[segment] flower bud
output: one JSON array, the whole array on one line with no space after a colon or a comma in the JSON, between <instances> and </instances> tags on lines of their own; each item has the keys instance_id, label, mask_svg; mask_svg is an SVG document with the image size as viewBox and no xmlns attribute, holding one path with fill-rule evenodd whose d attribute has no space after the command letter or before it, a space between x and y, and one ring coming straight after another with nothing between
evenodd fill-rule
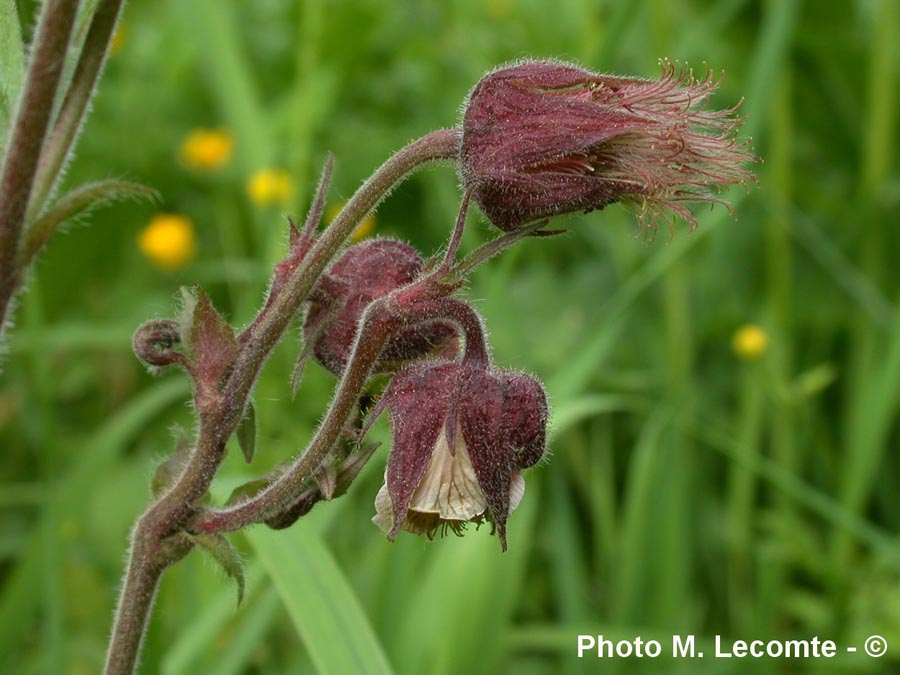
<instances>
[{"instance_id":1,"label":"flower bud","mask_svg":"<svg viewBox=\"0 0 900 675\"><path fill-rule=\"evenodd\" d=\"M181 341L179 324L171 320L154 320L140 326L133 337L133 350L140 359L150 366L161 367L177 363L183 365L187 362L185 357L174 348Z\"/></svg>"},{"instance_id":2,"label":"flower bud","mask_svg":"<svg viewBox=\"0 0 900 675\"><path fill-rule=\"evenodd\" d=\"M424 266L424 261L411 246L393 239L375 238L349 248L337 262L321 277L311 295L304 326L304 339L313 344L313 353L316 360L333 373L339 374L346 364L354 344L358 322L366 308L372 301L414 281ZM384 372L394 370L404 363L434 353L447 346L457 333L448 323L434 322L403 330L391 338L385 346L375 369Z\"/></svg>"},{"instance_id":3,"label":"flower bud","mask_svg":"<svg viewBox=\"0 0 900 675\"><path fill-rule=\"evenodd\" d=\"M461 534L468 522L480 523L486 518L495 525L502 547L506 551L506 523L509 513L515 509L525 493L521 471L535 464L544 454L548 405L542 385L526 374L464 363L429 362L409 367L396 374L373 415L386 406L390 408L393 444L386 471L386 481L376 498L376 515L372 520L393 540L400 529L432 536L441 526Z\"/></svg>"},{"instance_id":4,"label":"flower bud","mask_svg":"<svg viewBox=\"0 0 900 675\"><path fill-rule=\"evenodd\" d=\"M488 73L471 91L464 114L460 164L462 180L488 218L498 227L509 232L526 223L559 214L600 209L613 202L634 203L651 239L658 219L679 216L694 226L697 222L685 203L692 201L722 202L713 192L720 186L747 182L753 177L741 164L754 159L747 146L734 140L741 120L734 116L735 108L717 111L705 110L706 101L719 85L710 74L698 81L690 72L663 61L661 77L658 81L600 75L561 61L526 61Z\"/></svg>"}]
</instances>

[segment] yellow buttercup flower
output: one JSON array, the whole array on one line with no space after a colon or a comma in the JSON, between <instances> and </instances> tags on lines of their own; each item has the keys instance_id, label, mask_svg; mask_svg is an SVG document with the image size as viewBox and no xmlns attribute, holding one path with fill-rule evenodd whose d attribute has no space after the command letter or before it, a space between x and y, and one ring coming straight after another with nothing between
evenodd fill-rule
<instances>
[{"instance_id":1,"label":"yellow buttercup flower","mask_svg":"<svg viewBox=\"0 0 900 675\"><path fill-rule=\"evenodd\" d=\"M182 143L179 152L180 161L188 168L199 171L214 171L220 169L226 165L232 157L234 144L232 137L228 132L221 130L195 129L188 134Z\"/></svg>"},{"instance_id":2,"label":"yellow buttercup flower","mask_svg":"<svg viewBox=\"0 0 900 675\"><path fill-rule=\"evenodd\" d=\"M286 171L278 169L262 169L254 173L248 181L246 187L249 198L258 206L262 207L275 204L284 205L290 197L293 187L292 180Z\"/></svg>"},{"instance_id":3,"label":"yellow buttercup flower","mask_svg":"<svg viewBox=\"0 0 900 675\"><path fill-rule=\"evenodd\" d=\"M370 213L356 228L350 236L350 240L354 242L359 242L373 232L375 228L376 222L374 214ZM327 212L327 217L328 223L331 223L337 216L346 204L342 203L329 208Z\"/></svg>"},{"instance_id":4,"label":"yellow buttercup flower","mask_svg":"<svg viewBox=\"0 0 900 675\"><path fill-rule=\"evenodd\" d=\"M176 214L156 214L140 234L138 240L138 244L143 254L159 267L168 270L174 270L183 266L193 258L196 252L196 241L194 227L192 221L184 215Z\"/></svg>"},{"instance_id":5,"label":"yellow buttercup flower","mask_svg":"<svg viewBox=\"0 0 900 675\"><path fill-rule=\"evenodd\" d=\"M763 329L756 325L750 324L743 326L736 331L732 338L732 348L737 357L746 360L754 360L760 357L765 351L768 345L769 339L768 335Z\"/></svg>"}]
</instances>

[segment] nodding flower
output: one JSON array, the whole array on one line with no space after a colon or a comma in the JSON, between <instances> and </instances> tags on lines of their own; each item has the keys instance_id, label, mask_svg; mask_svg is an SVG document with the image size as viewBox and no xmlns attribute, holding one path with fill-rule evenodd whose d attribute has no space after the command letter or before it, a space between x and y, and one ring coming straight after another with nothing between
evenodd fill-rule
<instances>
[{"instance_id":1,"label":"nodding flower","mask_svg":"<svg viewBox=\"0 0 900 675\"><path fill-rule=\"evenodd\" d=\"M414 365L396 373L373 415L373 419L385 406L390 409L393 444L386 470L385 483L377 495L375 523L393 540L401 529L430 536L442 528L461 534L469 521L478 524L486 520L492 522L506 551L506 521L523 497L525 484L520 472L538 462L545 452L547 405L542 384L526 374L468 362L445 362L433 361Z\"/></svg>"},{"instance_id":2,"label":"nodding flower","mask_svg":"<svg viewBox=\"0 0 900 675\"><path fill-rule=\"evenodd\" d=\"M695 226L697 221L687 205L691 202L725 203L716 193L721 186L751 182L754 177L743 165L756 160L747 144L735 138L742 121L735 107L723 110L707 110L706 103L719 84L710 73L698 80L690 71L662 61L662 75L657 81L597 74L561 61L525 61L490 72L472 89L464 113L460 163L461 179L492 224L509 232L531 221L566 213L601 209L614 202L634 204L649 239L654 237L659 219L671 224L676 216Z\"/></svg>"},{"instance_id":3,"label":"nodding flower","mask_svg":"<svg viewBox=\"0 0 900 675\"><path fill-rule=\"evenodd\" d=\"M387 238L373 238L351 247L339 258L319 280L311 295L303 330L305 339L312 347L315 360L335 374L342 372L352 350L360 318L368 305L374 300L414 281L422 270L425 262L414 248L400 241ZM382 372L393 371L407 362L437 353L444 347L449 347L456 334L455 327L446 323L434 322L400 331L386 343L375 369Z\"/></svg>"}]
</instances>

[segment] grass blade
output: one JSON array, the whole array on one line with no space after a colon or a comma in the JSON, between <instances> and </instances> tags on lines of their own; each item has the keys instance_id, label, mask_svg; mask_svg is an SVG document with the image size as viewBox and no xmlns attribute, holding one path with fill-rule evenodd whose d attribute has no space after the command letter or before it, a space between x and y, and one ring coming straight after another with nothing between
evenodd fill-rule
<instances>
[{"instance_id":1,"label":"grass blade","mask_svg":"<svg viewBox=\"0 0 900 675\"><path fill-rule=\"evenodd\" d=\"M148 424L149 420L176 401L187 396L190 387L184 378L171 378L155 385L120 410L97 432L82 444L85 451L63 481L59 482L55 502L48 504L47 509L55 509L57 514L74 511L84 502L83 495L88 494L97 475L106 475L124 445ZM6 582L0 595L0 670L4 670L5 659L16 654L14 647L31 627L31 619L36 614L41 596L43 547L40 527L35 527L30 541L15 567L6 577Z\"/></svg>"},{"instance_id":2,"label":"grass blade","mask_svg":"<svg viewBox=\"0 0 900 675\"><path fill-rule=\"evenodd\" d=\"M318 672L322 675L353 673L361 675L379 675L393 672L378 640L353 590L331 553L312 529L301 525L282 532L259 528L247 532L247 537L273 582Z\"/></svg>"},{"instance_id":3,"label":"grass blade","mask_svg":"<svg viewBox=\"0 0 900 675\"><path fill-rule=\"evenodd\" d=\"M216 642L236 613L234 599L234 591L230 588L223 588L216 596L213 602L208 604L194 616L191 624L179 633L177 640L168 648L162 661L160 671L162 675L178 675L182 673L197 672L197 665L204 654L214 654ZM247 594L251 599L263 575L258 563L248 566L247 575ZM222 672L217 669L211 672Z\"/></svg>"},{"instance_id":4,"label":"grass blade","mask_svg":"<svg viewBox=\"0 0 900 675\"><path fill-rule=\"evenodd\" d=\"M24 54L20 28L15 0L0 0L0 159L5 153L7 134L21 89L24 70Z\"/></svg>"}]
</instances>

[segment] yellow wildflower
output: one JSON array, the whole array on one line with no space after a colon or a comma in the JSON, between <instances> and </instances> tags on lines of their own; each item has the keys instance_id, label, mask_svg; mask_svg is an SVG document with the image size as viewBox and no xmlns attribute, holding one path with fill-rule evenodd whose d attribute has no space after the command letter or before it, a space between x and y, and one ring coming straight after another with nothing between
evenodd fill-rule
<instances>
[{"instance_id":1,"label":"yellow wildflower","mask_svg":"<svg viewBox=\"0 0 900 675\"><path fill-rule=\"evenodd\" d=\"M184 165L191 169L201 171L214 171L220 169L228 163L233 153L233 139L228 132L221 130L195 129L188 134L182 143L179 152L179 158Z\"/></svg>"},{"instance_id":2,"label":"yellow wildflower","mask_svg":"<svg viewBox=\"0 0 900 675\"><path fill-rule=\"evenodd\" d=\"M356 242L360 241L369 235L374 231L376 223L374 214L370 213L356 228L350 236L351 241ZM329 207L327 214L327 219L329 223L333 221L344 207L344 203Z\"/></svg>"},{"instance_id":3,"label":"yellow wildflower","mask_svg":"<svg viewBox=\"0 0 900 675\"><path fill-rule=\"evenodd\" d=\"M262 169L254 173L247 182L246 190L249 197L256 205L262 207L274 204L282 205L288 201L293 188L292 180L286 171L278 169Z\"/></svg>"},{"instance_id":4,"label":"yellow wildflower","mask_svg":"<svg viewBox=\"0 0 900 675\"><path fill-rule=\"evenodd\" d=\"M754 360L761 356L765 351L767 347L769 339L767 333L757 325L749 324L741 327L734 333L732 340L732 348L737 357L744 360Z\"/></svg>"},{"instance_id":5,"label":"yellow wildflower","mask_svg":"<svg viewBox=\"0 0 900 675\"><path fill-rule=\"evenodd\" d=\"M193 224L190 219L183 215L177 214L157 214L140 234L138 240L139 246L143 254L159 267L168 270L174 270L184 265L194 257L196 250L195 234Z\"/></svg>"}]
</instances>

